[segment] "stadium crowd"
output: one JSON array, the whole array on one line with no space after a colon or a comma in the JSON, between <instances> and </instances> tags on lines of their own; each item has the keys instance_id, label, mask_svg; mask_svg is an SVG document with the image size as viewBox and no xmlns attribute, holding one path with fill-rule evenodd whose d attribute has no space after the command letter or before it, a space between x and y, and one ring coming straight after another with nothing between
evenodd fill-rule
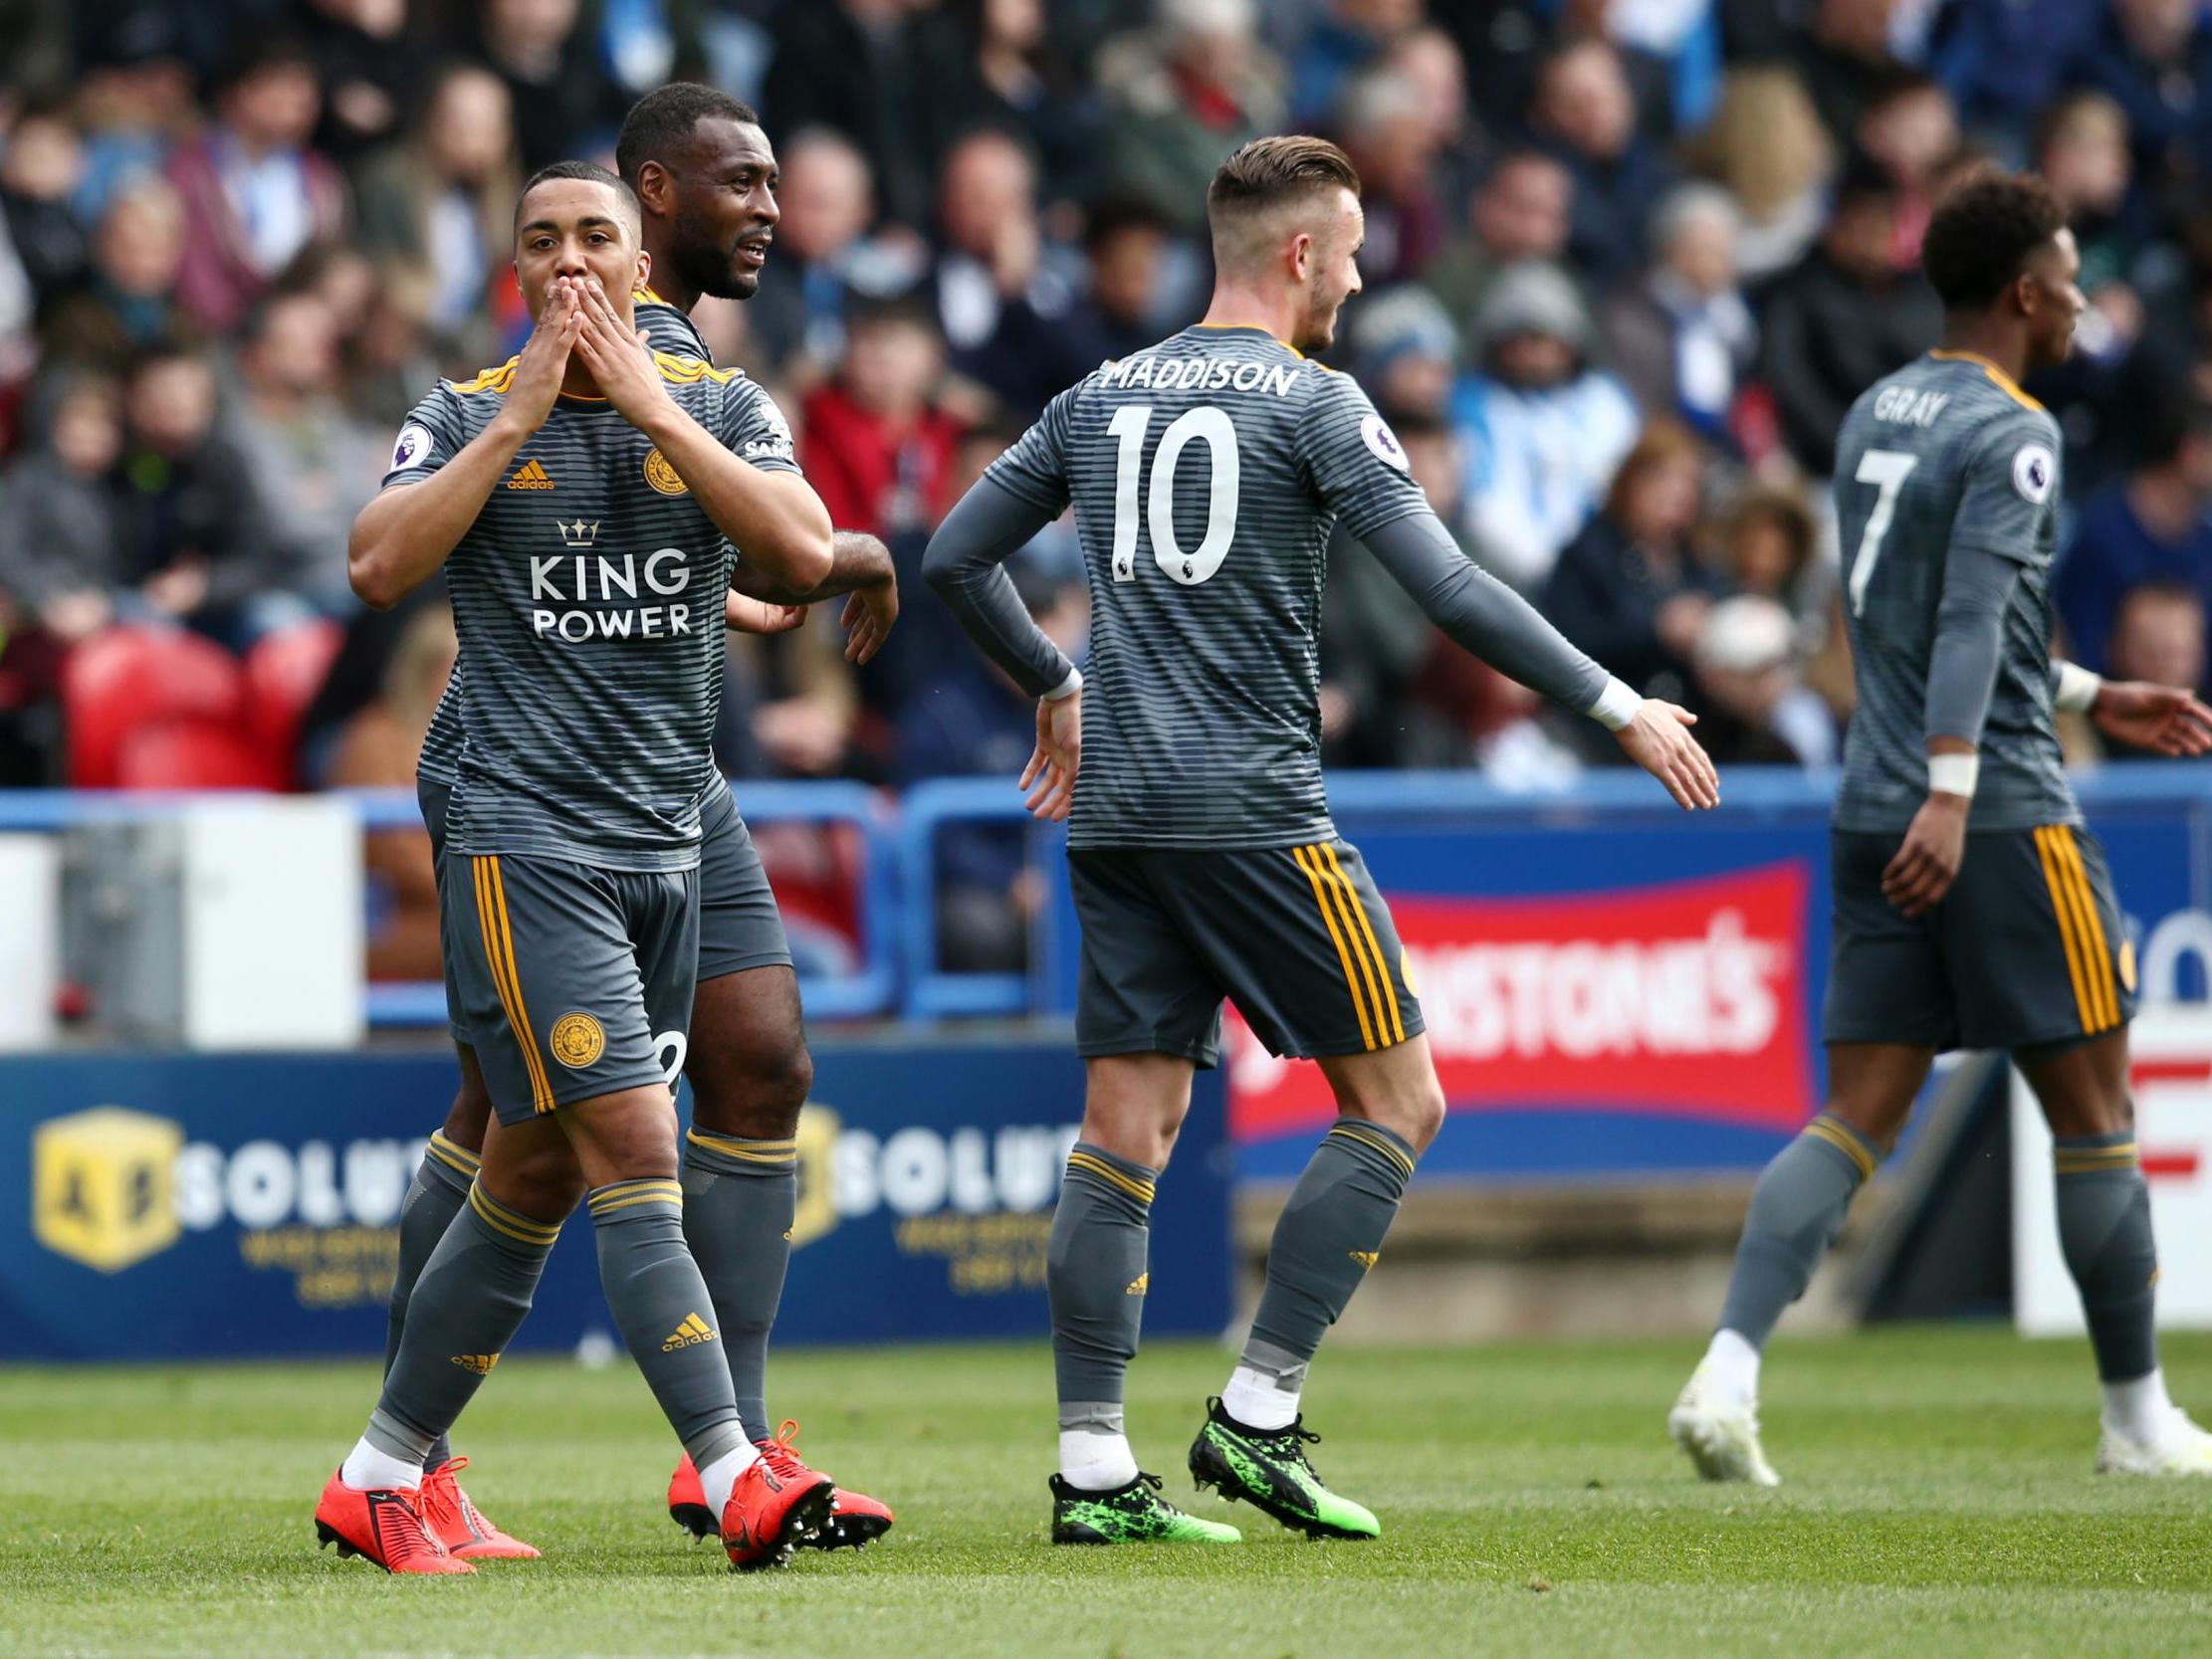
<instances>
[{"instance_id":1,"label":"stadium crowd","mask_svg":"<svg viewBox=\"0 0 2212 1659\"><path fill-rule=\"evenodd\" d=\"M345 530L383 472L393 430L430 379L504 360L528 328L511 268L510 210L525 172L563 155L607 159L626 104L670 77L710 80L760 107L783 168L776 244L758 300L701 304L713 348L774 389L836 523L882 534L907 577L948 506L1062 385L1196 317L1207 289L1204 188L1222 155L1257 133L1317 129L1345 145L1365 178L1367 287L1335 355L1388 413L1420 479L1475 559L1530 594L1569 636L1644 690L1692 704L1720 762L1830 763L1850 712L1826 485L1837 424L1859 390L1933 343L1940 316L1914 261L1933 198L1973 159L2039 166L2075 212L2091 304L2075 363L2031 388L2063 422L2069 528L2056 591L2070 653L2093 668L2203 687L2212 558L2212 26L2198 0L0 0L9 46L0 126L0 783L221 780L403 783L454 648L440 601L365 613L345 588ZM914 584L890 647L857 673L840 660L832 606L791 636L734 639L720 753L732 775L905 779L1019 769L1031 716ZM1479 766L1508 786L1538 788L1619 755L1452 649L1356 544L1332 549L1321 694L1326 758L1342 766ZM71 660L121 625L173 629L301 707L256 725L243 757L123 743L120 778L85 768L66 718ZM1088 599L1064 524L1017 561L1023 595L1065 643L1081 642ZM953 850L952 890L1003 896L1019 846L981 834ZM1003 907L981 901L954 959L1004 960ZM776 884L802 918L807 874L786 860Z\"/></svg>"}]
</instances>

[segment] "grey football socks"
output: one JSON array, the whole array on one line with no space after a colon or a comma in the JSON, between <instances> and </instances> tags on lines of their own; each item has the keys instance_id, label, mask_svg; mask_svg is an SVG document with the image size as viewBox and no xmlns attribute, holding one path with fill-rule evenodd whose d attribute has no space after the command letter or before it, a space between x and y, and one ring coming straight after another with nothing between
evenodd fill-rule
<instances>
[{"instance_id":1,"label":"grey football socks","mask_svg":"<svg viewBox=\"0 0 2212 1659\"><path fill-rule=\"evenodd\" d=\"M1416 1154L1412 1145L1395 1132L1362 1118L1340 1117L1324 1137L1293 1189L1271 1237L1264 1288L1239 1364L1242 1369L1272 1378L1276 1387L1294 1401L1325 1332L1338 1319L1377 1258L1415 1168Z\"/></svg>"},{"instance_id":2,"label":"grey football socks","mask_svg":"<svg viewBox=\"0 0 2212 1659\"><path fill-rule=\"evenodd\" d=\"M2106 1383L2130 1381L2147 1375L2158 1366L2154 1327L2154 1287L2157 1270L2146 1183L2139 1162L2133 1131L2055 1140L2055 1179L2058 1228L2064 1258L2082 1298L2101 1379Z\"/></svg>"},{"instance_id":3,"label":"grey football socks","mask_svg":"<svg viewBox=\"0 0 2212 1659\"><path fill-rule=\"evenodd\" d=\"M385 1368L388 1372L399 1350L408 1303L431 1254L461 1208L481 1163L481 1156L438 1133L430 1136L421 1163L402 1202L398 1227L398 1250L394 1283L389 1301ZM439 1434L425 1460L425 1471L437 1468L451 1458L449 1437Z\"/></svg>"},{"instance_id":4,"label":"grey football socks","mask_svg":"<svg viewBox=\"0 0 2212 1659\"><path fill-rule=\"evenodd\" d=\"M1047 1278L1061 1431L1121 1436L1126 1370L1138 1348L1144 1299L1148 1286L1149 1209L1155 1194L1158 1171L1081 1141L1070 1151L1049 1239Z\"/></svg>"},{"instance_id":5,"label":"grey football socks","mask_svg":"<svg viewBox=\"0 0 2212 1659\"><path fill-rule=\"evenodd\" d=\"M1737 1333L1755 1348L1762 1348L1785 1309L1804 1293L1818 1265L1841 1231L1852 1198L1880 1161L1881 1149L1842 1121L1823 1113L1769 1162L1757 1182L1737 1250L1719 1329Z\"/></svg>"},{"instance_id":6,"label":"grey football socks","mask_svg":"<svg viewBox=\"0 0 2212 1659\"><path fill-rule=\"evenodd\" d=\"M528 1313L543 1267L560 1229L499 1204L473 1183L459 1212L431 1252L408 1301L404 1329L365 1437L377 1451L428 1468L434 1450L489 1373Z\"/></svg>"},{"instance_id":7,"label":"grey football socks","mask_svg":"<svg viewBox=\"0 0 2212 1659\"><path fill-rule=\"evenodd\" d=\"M682 1188L675 1178L640 1178L594 1188L586 1196L595 1235L602 1286L611 1313L647 1382L696 1467L702 1470L746 1442L717 1324L717 1311L684 1237Z\"/></svg>"},{"instance_id":8,"label":"grey football socks","mask_svg":"<svg viewBox=\"0 0 2212 1659\"><path fill-rule=\"evenodd\" d=\"M742 1422L758 1438L770 1434L764 1381L769 1344L787 1270L798 1195L797 1141L762 1141L717 1136L694 1129L688 1134L682 1174L684 1235L721 1321L721 1337Z\"/></svg>"}]
</instances>

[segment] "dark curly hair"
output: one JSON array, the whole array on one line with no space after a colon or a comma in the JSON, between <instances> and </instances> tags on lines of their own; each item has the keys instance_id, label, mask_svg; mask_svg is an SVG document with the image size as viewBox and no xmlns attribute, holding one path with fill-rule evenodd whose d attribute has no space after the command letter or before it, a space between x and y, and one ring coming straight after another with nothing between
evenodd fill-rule
<instances>
[{"instance_id":1,"label":"dark curly hair","mask_svg":"<svg viewBox=\"0 0 2212 1659\"><path fill-rule=\"evenodd\" d=\"M1945 193L1930 218L1921 250L1926 277L1948 310L1965 311L1987 308L2020 275L2028 258L2066 227L2066 212L2041 176L1986 167L1971 170Z\"/></svg>"}]
</instances>

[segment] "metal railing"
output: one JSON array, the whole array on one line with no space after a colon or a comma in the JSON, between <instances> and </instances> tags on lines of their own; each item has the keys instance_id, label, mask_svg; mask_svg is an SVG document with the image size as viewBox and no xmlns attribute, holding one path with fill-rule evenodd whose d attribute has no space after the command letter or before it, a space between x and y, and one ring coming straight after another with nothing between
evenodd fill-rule
<instances>
[{"instance_id":1,"label":"metal railing","mask_svg":"<svg viewBox=\"0 0 2212 1659\"><path fill-rule=\"evenodd\" d=\"M1051 999L1047 973L951 972L940 963L935 866L944 832L954 825L1027 823L1019 796L1007 778L982 777L928 780L897 796L848 782L749 782L738 785L741 810L754 826L792 822L853 825L863 848L856 904L858 965L849 973L802 976L801 994L809 1017L834 1020L900 1015L923 1020L1034 1013ZM1344 772L1328 780L1331 811L1355 838L1363 826L1458 820L1474 827L1510 822L1570 831L1579 826L1648 819L1678 823L1677 811L1650 778L1625 770L1587 773L1565 791L1512 793L1474 772ZM0 832L59 832L84 824L161 818L206 795L190 792L0 791ZM1818 821L1830 808L1836 775L1790 768L1738 767L1725 773L1720 821ZM2076 778L2091 815L2124 810L2132 803L2199 801L2212 816L2212 762L2104 766ZM369 1021L378 1026L435 1026L446 1017L442 986L430 982L373 984L368 993ZM420 826L415 794L407 789L347 790L367 831ZM1030 866L1055 877L1065 853L1060 829L1035 825L1026 846Z\"/></svg>"}]
</instances>

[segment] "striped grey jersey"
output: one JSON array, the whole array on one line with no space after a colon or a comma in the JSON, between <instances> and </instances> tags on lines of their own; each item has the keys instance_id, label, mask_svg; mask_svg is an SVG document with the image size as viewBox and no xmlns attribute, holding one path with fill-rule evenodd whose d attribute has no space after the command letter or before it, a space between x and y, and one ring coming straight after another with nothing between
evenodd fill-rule
<instances>
[{"instance_id":1,"label":"striped grey jersey","mask_svg":"<svg viewBox=\"0 0 2212 1659\"><path fill-rule=\"evenodd\" d=\"M686 869L697 862L701 802L716 773L708 744L719 706L724 643L722 604L732 561L730 545L652 443L607 403L564 397L517 457L445 566L460 640L460 664L449 694L462 735L447 818L447 846L461 854L530 853L635 872ZM726 445L758 466L794 471L788 427L759 387L693 357L655 353L672 397ZM497 413L513 372L513 361L464 383L443 382L420 403L399 435L386 485L420 483L474 439Z\"/></svg>"},{"instance_id":2,"label":"striped grey jersey","mask_svg":"<svg viewBox=\"0 0 2212 1659\"><path fill-rule=\"evenodd\" d=\"M989 478L1041 509L1056 512L1072 501L1093 603L1082 755L1069 838L1073 847L1275 848L1332 835L1319 760L1317 637L1327 543L1338 520L1357 536L1429 507L1397 442L1355 381L1308 361L1261 329L1196 326L1096 370L1056 398L1022 439L990 467Z\"/></svg>"},{"instance_id":3,"label":"striped grey jersey","mask_svg":"<svg viewBox=\"0 0 2212 1659\"><path fill-rule=\"evenodd\" d=\"M2017 560L2023 568L2003 625L1997 680L1979 749L1981 769L1968 823L1976 831L2081 822L2054 727L2050 684L2050 579L2059 505L2060 435L2052 416L1983 358L1934 351L1877 383L1855 402L1840 431L1835 489L1844 565L1846 610L1858 692L1834 819L1840 829L1885 832L1905 829L1927 793L1925 703L1937 613L1949 549L1966 546Z\"/></svg>"},{"instance_id":4,"label":"striped grey jersey","mask_svg":"<svg viewBox=\"0 0 2212 1659\"><path fill-rule=\"evenodd\" d=\"M463 736L462 721L463 671L457 663L439 702L426 733L416 769L420 777L451 785L456 777ZM635 299L633 310L638 326L646 332L653 349L712 363L713 355L689 314L643 290Z\"/></svg>"}]
</instances>

